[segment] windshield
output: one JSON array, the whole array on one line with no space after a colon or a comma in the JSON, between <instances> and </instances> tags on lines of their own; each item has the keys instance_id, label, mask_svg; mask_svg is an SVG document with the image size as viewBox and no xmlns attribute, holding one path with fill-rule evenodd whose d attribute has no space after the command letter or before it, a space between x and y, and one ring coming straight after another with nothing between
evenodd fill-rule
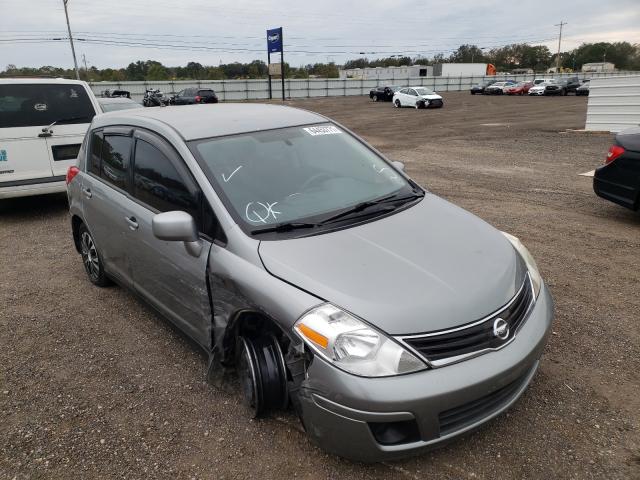
<instances>
[{"instance_id":1,"label":"windshield","mask_svg":"<svg viewBox=\"0 0 640 480\"><path fill-rule=\"evenodd\" d=\"M419 95L432 95L436 93L433 91L423 87L414 88L418 94Z\"/></svg>"},{"instance_id":2,"label":"windshield","mask_svg":"<svg viewBox=\"0 0 640 480\"><path fill-rule=\"evenodd\" d=\"M320 220L348 207L396 193L412 192L413 188L406 179L375 153L351 135L332 123L310 126L289 128L194 141L189 142L189 147L230 212L245 230L288 222Z\"/></svg>"},{"instance_id":3,"label":"windshield","mask_svg":"<svg viewBox=\"0 0 640 480\"><path fill-rule=\"evenodd\" d=\"M95 114L94 108L83 86L76 84L1 84L0 88L0 128L39 126L49 125L57 121L58 124L69 123L90 123ZM73 119L65 121L59 121L62 119Z\"/></svg>"}]
</instances>

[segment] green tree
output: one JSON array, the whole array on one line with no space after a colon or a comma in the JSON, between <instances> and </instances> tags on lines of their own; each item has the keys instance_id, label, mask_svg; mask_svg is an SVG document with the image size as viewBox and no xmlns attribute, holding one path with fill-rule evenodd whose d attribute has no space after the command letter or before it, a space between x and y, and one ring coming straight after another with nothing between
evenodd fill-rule
<instances>
[{"instance_id":1,"label":"green tree","mask_svg":"<svg viewBox=\"0 0 640 480\"><path fill-rule=\"evenodd\" d=\"M154 64L149 67L146 76L146 80L151 80L155 81L162 80L167 80L170 78L168 70L164 66L160 64Z\"/></svg>"}]
</instances>

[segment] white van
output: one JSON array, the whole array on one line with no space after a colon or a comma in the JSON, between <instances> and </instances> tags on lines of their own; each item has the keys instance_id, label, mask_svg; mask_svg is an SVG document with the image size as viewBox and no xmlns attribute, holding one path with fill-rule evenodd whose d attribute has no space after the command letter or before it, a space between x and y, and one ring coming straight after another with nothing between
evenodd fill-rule
<instances>
[{"instance_id":1,"label":"white van","mask_svg":"<svg viewBox=\"0 0 640 480\"><path fill-rule=\"evenodd\" d=\"M95 97L87 83L75 80L57 79L0 79L0 199L5 198L44 194L66 191L65 178L68 167L75 164L79 149L89 125L96 113L101 111Z\"/></svg>"}]
</instances>

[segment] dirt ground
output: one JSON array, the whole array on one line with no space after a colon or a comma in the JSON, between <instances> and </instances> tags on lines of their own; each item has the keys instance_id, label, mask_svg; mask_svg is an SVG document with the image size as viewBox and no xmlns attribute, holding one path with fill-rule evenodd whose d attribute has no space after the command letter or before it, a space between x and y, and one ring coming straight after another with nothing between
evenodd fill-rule
<instances>
[{"instance_id":1,"label":"dirt ground","mask_svg":"<svg viewBox=\"0 0 640 480\"><path fill-rule=\"evenodd\" d=\"M576 97L545 98L481 96L444 92L445 108L437 110L394 109L389 103L374 103L363 97L302 100L289 103L328 115L363 136L391 158L405 162L408 173L425 187L522 239L534 255L556 301L556 320L539 372L528 390L512 409L477 432L439 450L410 460L363 466L323 453L308 440L294 415L288 412L258 422L243 417L234 393L217 390L205 382L206 359L192 344L125 290L115 287L101 289L90 286L72 244L65 196L38 197L0 202L0 478L203 478L208 479L257 478L352 479L375 478L493 479L640 478L640 267L640 215L595 197L590 179L577 175L602 164L612 136L563 132L584 127L587 98Z\"/></svg>"}]
</instances>

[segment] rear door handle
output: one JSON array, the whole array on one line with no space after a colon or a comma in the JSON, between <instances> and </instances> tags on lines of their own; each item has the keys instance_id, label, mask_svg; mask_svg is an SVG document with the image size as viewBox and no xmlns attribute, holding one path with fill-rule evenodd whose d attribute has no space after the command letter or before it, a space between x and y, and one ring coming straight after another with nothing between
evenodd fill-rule
<instances>
[{"instance_id":1,"label":"rear door handle","mask_svg":"<svg viewBox=\"0 0 640 480\"><path fill-rule=\"evenodd\" d=\"M131 216L132 217L125 217L125 219L127 222L129 226L130 230L137 230L139 226L135 217Z\"/></svg>"},{"instance_id":2,"label":"rear door handle","mask_svg":"<svg viewBox=\"0 0 640 480\"><path fill-rule=\"evenodd\" d=\"M82 188L82 191L85 196L85 197L90 198L92 197L92 193L90 189L88 188Z\"/></svg>"}]
</instances>

